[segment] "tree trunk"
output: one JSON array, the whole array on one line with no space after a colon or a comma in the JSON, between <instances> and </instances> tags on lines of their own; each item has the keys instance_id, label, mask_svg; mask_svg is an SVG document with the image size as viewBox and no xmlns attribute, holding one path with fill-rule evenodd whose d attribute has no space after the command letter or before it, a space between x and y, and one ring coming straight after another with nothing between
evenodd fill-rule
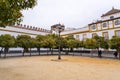
<instances>
[{"instance_id":1,"label":"tree trunk","mask_svg":"<svg viewBox=\"0 0 120 80\"><path fill-rule=\"evenodd\" d=\"M120 52L118 52L119 56L119 61L120 59Z\"/></svg>"},{"instance_id":2,"label":"tree trunk","mask_svg":"<svg viewBox=\"0 0 120 80\"><path fill-rule=\"evenodd\" d=\"M66 55L68 55L70 51L68 47L68 54Z\"/></svg>"},{"instance_id":3,"label":"tree trunk","mask_svg":"<svg viewBox=\"0 0 120 80\"><path fill-rule=\"evenodd\" d=\"M69 47L66 51L66 55L70 54L69 53Z\"/></svg>"},{"instance_id":4,"label":"tree trunk","mask_svg":"<svg viewBox=\"0 0 120 80\"><path fill-rule=\"evenodd\" d=\"M70 52L70 48L68 48L68 55Z\"/></svg>"},{"instance_id":5,"label":"tree trunk","mask_svg":"<svg viewBox=\"0 0 120 80\"><path fill-rule=\"evenodd\" d=\"M39 54L40 56L40 48L37 48Z\"/></svg>"},{"instance_id":6,"label":"tree trunk","mask_svg":"<svg viewBox=\"0 0 120 80\"><path fill-rule=\"evenodd\" d=\"M47 49L47 56L48 54L48 47Z\"/></svg>"},{"instance_id":7,"label":"tree trunk","mask_svg":"<svg viewBox=\"0 0 120 80\"><path fill-rule=\"evenodd\" d=\"M1 58L2 56L2 52L3 48L1 48L0 55Z\"/></svg>"},{"instance_id":8,"label":"tree trunk","mask_svg":"<svg viewBox=\"0 0 120 80\"><path fill-rule=\"evenodd\" d=\"M65 55L67 55L67 51L65 47Z\"/></svg>"},{"instance_id":9,"label":"tree trunk","mask_svg":"<svg viewBox=\"0 0 120 80\"><path fill-rule=\"evenodd\" d=\"M120 49L117 49L118 54L118 58L120 61Z\"/></svg>"},{"instance_id":10,"label":"tree trunk","mask_svg":"<svg viewBox=\"0 0 120 80\"><path fill-rule=\"evenodd\" d=\"M22 56L23 55L24 56L25 51L23 50Z\"/></svg>"},{"instance_id":11,"label":"tree trunk","mask_svg":"<svg viewBox=\"0 0 120 80\"><path fill-rule=\"evenodd\" d=\"M73 54L74 57L74 48L71 48L71 50Z\"/></svg>"},{"instance_id":12,"label":"tree trunk","mask_svg":"<svg viewBox=\"0 0 120 80\"><path fill-rule=\"evenodd\" d=\"M6 58L6 52L4 52L4 58Z\"/></svg>"},{"instance_id":13,"label":"tree trunk","mask_svg":"<svg viewBox=\"0 0 120 80\"><path fill-rule=\"evenodd\" d=\"M53 54L53 47L52 49L52 56Z\"/></svg>"},{"instance_id":14,"label":"tree trunk","mask_svg":"<svg viewBox=\"0 0 120 80\"><path fill-rule=\"evenodd\" d=\"M91 56L92 58L93 56L93 49L90 50Z\"/></svg>"},{"instance_id":15,"label":"tree trunk","mask_svg":"<svg viewBox=\"0 0 120 80\"><path fill-rule=\"evenodd\" d=\"M84 50L84 48L82 48L82 50L80 54L82 57L82 54Z\"/></svg>"},{"instance_id":16,"label":"tree trunk","mask_svg":"<svg viewBox=\"0 0 120 80\"><path fill-rule=\"evenodd\" d=\"M51 55L53 55L53 48L51 48Z\"/></svg>"},{"instance_id":17,"label":"tree trunk","mask_svg":"<svg viewBox=\"0 0 120 80\"><path fill-rule=\"evenodd\" d=\"M28 53L29 52L28 48L24 48L23 57L26 51Z\"/></svg>"},{"instance_id":18,"label":"tree trunk","mask_svg":"<svg viewBox=\"0 0 120 80\"><path fill-rule=\"evenodd\" d=\"M31 47L30 49L30 57L31 55Z\"/></svg>"},{"instance_id":19,"label":"tree trunk","mask_svg":"<svg viewBox=\"0 0 120 80\"><path fill-rule=\"evenodd\" d=\"M25 49L24 47L22 55L24 56L25 50Z\"/></svg>"},{"instance_id":20,"label":"tree trunk","mask_svg":"<svg viewBox=\"0 0 120 80\"><path fill-rule=\"evenodd\" d=\"M119 58L120 61L120 50L118 50Z\"/></svg>"},{"instance_id":21,"label":"tree trunk","mask_svg":"<svg viewBox=\"0 0 120 80\"><path fill-rule=\"evenodd\" d=\"M51 48L50 47L51 55L53 55L53 49Z\"/></svg>"},{"instance_id":22,"label":"tree trunk","mask_svg":"<svg viewBox=\"0 0 120 80\"><path fill-rule=\"evenodd\" d=\"M40 52L41 54L41 49L39 47L39 55L41 55Z\"/></svg>"}]
</instances>

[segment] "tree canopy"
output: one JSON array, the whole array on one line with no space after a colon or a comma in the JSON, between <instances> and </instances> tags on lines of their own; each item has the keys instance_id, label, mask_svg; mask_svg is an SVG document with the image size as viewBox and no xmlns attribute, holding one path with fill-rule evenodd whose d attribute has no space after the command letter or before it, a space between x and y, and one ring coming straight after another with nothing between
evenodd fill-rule
<instances>
[{"instance_id":1,"label":"tree canopy","mask_svg":"<svg viewBox=\"0 0 120 80\"><path fill-rule=\"evenodd\" d=\"M58 49L58 48L60 44L61 49L64 48L68 48L68 52L70 49L71 51L75 48L78 48L83 47L89 49L95 49L100 47L101 48L107 49L109 48L109 44L111 48L114 49L116 49L120 54L120 37L114 37L110 40L106 40L102 37L98 36L95 37L90 39L86 39L86 41L83 41L77 40L72 36L68 36L64 38L62 37L59 38L59 36L54 34L50 34L43 36L45 35L37 35L35 39L33 36L33 38L28 35L19 35L15 38L12 36L7 34L5 35L1 35L0 38L0 47L6 48L15 47L20 47L24 49L23 54L24 56L24 52L27 52L29 47L30 51L32 47L33 48L37 48L37 49L39 52L40 55L40 48L50 48L50 49L52 53L52 49Z\"/></svg>"},{"instance_id":2,"label":"tree canopy","mask_svg":"<svg viewBox=\"0 0 120 80\"><path fill-rule=\"evenodd\" d=\"M18 47L20 47L24 48L23 55L24 57L24 53L27 52L28 52L28 48L34 47L33 46L33 44L31 44L32 41L30 40L32 40L30 36L26 35L18 35L16 39L16 43ZM32 45L32 46L31 46L31 45Z\"/></svg>"},{"instance_id":3,"label":"tree canopy","mask_svg":"<svg viewBox=\"0 0 120 80\"><path fill-rule=\"evenodd\" d=\"M84 42L85 48L91 49L95 49L96 47L96 40L94 39L88 39Z\"/></svg>"},{"instance_id":4,"label":"tree canopy","mask_svg":"<svg viewBox=\"0 0 120 80\"><path fill-rule=\"evenodd\" d=\"M30 43L31 37L27 35L21 35L17 36L16 40L17 46L24 48L29 48L31 44Z\"/></svg>"},{"instance_id":5,"label":"tree canopy","mask_svg":"<svg viewBox=\"0 0 120 80\"><path fill-rule=\"evenodd\" d=\"M116 49L116 50L120 51L120 37L113 37L111 40L110 44L112 49Z\"/></svg>"},{"instance_id":6,"label":"tree canopy","mask_svg":"<svg viewBox=\"0 0 120 80\"><path fill-rule=\"evenodd\" d=\"M45 39L47 47L51 48L55 48L59 45L57 43L58 41L58 36L54 34L49 34L44 37L47 39Z\"/></svg>"},{"instance_id":7,"label":"tree canopy","mask_svg":"<svg viewBox=\"0 0 120 80\"><path fill-rule=\"evenodd\" d=\"M109 48L109 43L108 45L109 41L109 40L104 39L104 37L99 36L95 36L92 38L96 40L96 48L100 48L98 47L102 48L107 49Z\"/></svg>"},{"instance_id":8,"label":"tree canopy","mask_svg":"<svg viewBox=\"0 0 120 80\"><path fill-rule=\"evenodd\" d=\"M32 8L36 5L37 1L38 0L0 0L0 27L3 27L11 25L18 24L22 21L22 16L23 16L21 12L22 10L26 10L27 9Z\"/></svg>"},{"instance_id":9,"label":"tree canopy","mask_svg":"<svg viewBox=\"0 0 120 80\"><path fill-rule=\"evenodd\" d=\"M5 48L7 47L10 48L8 47L13 47L15 44L15 38L12 36L8 34L4 34L6 35L1 35L0 38L0 46Z\"/></svg>"},{"instance_id":10,"label":"tree canopy","mask_svg":"<svg viewBox=\"0 0 120 80\"><path fill-rule=\"evenodd\" d=\"M112 39L110 41L110 46L112 49L116 49L119 54L119 60L120 58L120 37L117 37L116 36L112 37Z\"/></svg>"},{"instance_id":11,"label":"tree canopy","mask_svg":"<svg viewBox=\"0 0 120 80\"><path fill-rule=\"evenodd\" d=\"M35 47L36 46L38 48L40 48L44 46L44 36L42 35L37 35L35 39L36 43Z\"/></svg>"},{"instance_id":12,"label":"tree canopy","mask_svg":"<svg viewBox=\"0 0 120 80\"><path fill-rule=\"evenodd\" d=\"M7 54L10 47L14 47L15 43L15 38L12 36L8 34L4 34L6 35L1 35L0 38L0 47L4 48L4 53L5 53L4 57L6 57L6 52Z\"/></svg>"}]
</instances>

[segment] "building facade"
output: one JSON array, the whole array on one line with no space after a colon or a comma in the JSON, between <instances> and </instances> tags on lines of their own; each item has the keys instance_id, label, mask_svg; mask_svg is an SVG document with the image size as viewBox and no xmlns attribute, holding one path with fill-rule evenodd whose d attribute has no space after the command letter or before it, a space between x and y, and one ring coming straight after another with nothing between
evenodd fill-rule
<instances>
[{"instance_id":1,"label":"building facade","mask_svg":"<svg viewBox=\"0 0 120 80\"><path fill-rule=\"evenodd\" d=\"M48 30L36 27L25 25L24 25L20 24L22 25L8 26L4 28L0 27L0 35L9 34L15 37L19 35L28 35L32 37L36 37L36 35L40 35L38 34L43 35L50 34L51 32L52 31Z\"/></svg>"},{"instance_id":2,"label":"building facade","mask_svg":"<svg viewBox=\"0 0 120 80\"><path fill-rule=\"evenodd\" d=\"M24 25L20 24L22 25L8 26L4 28L0 27L0 35L9 34L12 36L17 37L19 35L28 35L34 38L38 35L44 35L51 34L51 30L47 30L42 28L35 27L26 25ZM23 48L18 47L16 48L9 48L9 52L14 51L15 52L16 51L23 52ZM33 48L31 49L37 51L37 49L35 48ZM0 49L1 51L1 46Z\"/></svg>"},{"instance_id":3,"label":"building facade","mask_svg":"<svg viewBox=\"0 0 120 80\"><path fill-rule=\"evenodd\" d=\"M110 39L114 36L120 36L120 10L118 9L116 9L112 8L111 10L101 16L101 20L97 20L96 22L91 22L93 23L88 24L88 26L74 30L68 31L63 32L62 35L63 36L73 35L74 37L75 38L79 40L86 40L87 38L91 38L95 36L96 35L104 37L106 39Z\"/></svg>"},{"instance_id":4,"label":"building facade","mask_svg":"<svg viewBox=\"0 0 120 80\"><path fill-rule=\"evenodd\" d=\"M84 27L76 29L65 30L65 31L61 33L61 36L66 37L64 36L72 35L78 40L86 40L86 38L91 38L95 36L96 35L104 37L106 39L110 39L114 36L120 36L120 10L118 9L116 9L112 8L112 9L101 16L101 20L97 20L96 22L93 22ZM51 30L48 30L36 27L25 25L24 25L20 24L22 25L8 26L5 28L0 27L0 35L5 34L9 34L16 37L16 36L21 35L28 35L32 37L36 37L35 36L40 34L43 35L50 34L52 33Z\"/></svg>"}]
</instances>

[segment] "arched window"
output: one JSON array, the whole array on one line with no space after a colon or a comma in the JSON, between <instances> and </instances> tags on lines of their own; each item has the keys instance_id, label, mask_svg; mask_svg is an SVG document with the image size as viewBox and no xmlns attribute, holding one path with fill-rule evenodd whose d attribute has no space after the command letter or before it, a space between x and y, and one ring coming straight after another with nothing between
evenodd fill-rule
<instances>
[{"instance_id":1,"label":"arched window","mask_svg":"<svg viewBox=\"0 0 120 80\"><path fill-rule=\"evenodd\" d=\"M115 16L110 16L110 19L113 19L114 17Z\"/></svg>"},{"instance_id":2,"label":"arched window","mask_svg":"<svg viewBox=\"0 0 120 80\"><path fill-rule=\"evenodd\" d=\"M105 21L103 24L103 28L107 27L107 23Z\"/></svg>"},{"instance_id":3,"label":"arched window","mask_svg":"<svg viewBox=\"0 0 120 80\"><path fill-rule=\"evenodd\" d=\"M84 42L87 38L87 34L83 34L83 40Z\"/></svg>"},{"instance_id":4,"label":"arched window","mask_svg":"<svg viewBox=\"0 0 120 80\"><path fill-rule=\"evenodd\" d=\"M120 30L116 31L115 32L116 36L120 36Z\"/></svg>"},{"instance_id":5,"label":"arched window","mask_svg":"<svg viewBox=\"0 0 120 80\"><path fill-rule=\"evenodd\" d=\"M109 37L108 32L103 32L103 35L104 39L109 39Z\"/></svg>"},{"instance_id":6,"label":"arched window","mask_svg":"<svg viewBox=\"0 0 120 80\"><path fill-rule=\"evenodd\" d=\"M79 40L80 38L80 36L78 35L76 35L76 39Z\"/></svg>"},{"instance_id":7,"label":"arched window","mask_svg":"<svg viewBox=\"0 0 120 80\"><path fill-rule=\"evenodd\" d=\"M115 25L120 25L120 20L115 20Z\"/></svg>"},{"instance_id":8,"label":"arched window","mask_svg":"<svg viewBox=\"0 0 120 80\"><path fill-rule=\"evenodd\" d=\"M92 28L93 30L96 29L95 23L93 26L92 24Z\"/></svg>"}]
</instances>

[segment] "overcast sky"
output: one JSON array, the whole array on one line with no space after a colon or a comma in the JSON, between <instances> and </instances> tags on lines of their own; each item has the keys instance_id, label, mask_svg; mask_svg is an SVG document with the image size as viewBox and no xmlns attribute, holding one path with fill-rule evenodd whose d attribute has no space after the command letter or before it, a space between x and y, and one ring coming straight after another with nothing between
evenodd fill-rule
<instances>
[{"instance_id":1,"label":"overcast sky","mask_svg":"<svg viewBox=\"0 0 120 80\"><path fill-rule=\"evenodd\" d=\"M60 23L65 25L65 27L78 28L79 28L83 27L92 22L98 19L100 19L100 16L108 11L112 9L112 7L119 9L120 9L120 0L38 0L37 5L32 9L23 11L23 14L24 16L22 24L23 24L39 27L47 29L50 29L50 26L55 24Z\"/></svg>"}]
</instances>

